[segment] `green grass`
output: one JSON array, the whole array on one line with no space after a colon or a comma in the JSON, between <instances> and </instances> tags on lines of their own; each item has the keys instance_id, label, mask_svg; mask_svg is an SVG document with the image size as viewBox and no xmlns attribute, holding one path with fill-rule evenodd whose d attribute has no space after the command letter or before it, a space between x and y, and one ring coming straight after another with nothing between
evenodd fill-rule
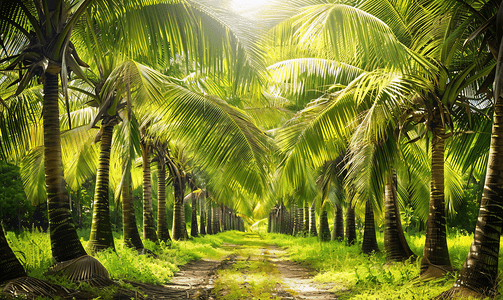
<instances>
[{"instance_id":1,"label":"green grass","mask_svg":"<svg viewBox=\"0 0 503 300\"><path fill-rule=\"evenodd\" d=\"M316 237L294 237L280 234L246 233L233 231L184 241L158 245L147 241L144 246L154 252L160 259L155 259L145 255L139 255L134 251L125 247L120 235L116 235L115 243L117 252L107 251L98 253L96 257L108 270L111 278L115 280L129 280L147 283L162 284L169 282L180 266L190 261L205 258L219 260L233 253L242 257L256 256L259 248L274 244L286 249L292 260L306 263L316 270L314 281L330 284L339 299L430 299L451 287L467 256L473 237L459 232L450 233L448 237L451 261L455 270L454 274L435 281L425 282L418 281L420 257L415 263L387 263L383 253L377 253L369 256L360 253L361 245L347 246L342 242L320 242ZM263 261L255 260L246 265L238 261L234 267L220 272L221 280L216 282L216 290L229 299L238 299L244 285L247 295L253 294L257 299L265 298L265 294L270 292L276 283L275 274ZM44 272L52 265L49 234L36 232L26 232L16 235L11 232L6 233L11 246L30 276L47 280L71 287L76 287L61 279L45 276ZM408 237L409 245L416 254L421 255L424 244L424 234ZM114 291L101 291L96 292L104 297ZM81 240L85 247L87 232L83 232ZM382 235L378 235L379 247L383 250ZM500 286L499 292L503 295L503 290ZM246 281L241 280L245 273ZM238 247L228 245L243 245Z\"/></svg>"},{"instance_id":2,"label":"green grass","mask_svg":"<svg viewBox=\"0 0 503 300\"><path fill-rule=\"evenodd\" d=\"M285 248L289 254L292 260L307 263L317 270L315 281L334 285L333 291L342 299L431 299L452 286L467 256L473 236L456 233L451 233L448 237L448 241L451 263L456 271L444 278L428 282L419 281L419 268L420 258L414 263L407 262L403 263L387 263L383 252L370 255L361 254L361 243L347 247L344 242L321 242L315 237L295 237L277 234L268 234L265 239L269 243L273 243ZM424 234L408 237L410 247L417 255L421 256L425 238ZM383 236L378 234L379 248L383 249ZM502 286L498 292L503 293ZM500 269L503 267L500 262Z\"/></svg>"}]
</instances>

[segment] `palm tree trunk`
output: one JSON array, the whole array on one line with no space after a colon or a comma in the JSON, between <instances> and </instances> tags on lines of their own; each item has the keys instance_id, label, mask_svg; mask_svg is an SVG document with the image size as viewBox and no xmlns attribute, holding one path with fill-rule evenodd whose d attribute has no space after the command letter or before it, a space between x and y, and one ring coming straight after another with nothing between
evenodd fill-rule
<instances>
[{"instance_id":1,"label":"palm tree trunk","mask_svg":"<svg viewBox=\"0 0 503 300\"><path fill-rule=\"evenodd\" d=\"M429 214L426 227L426 239L421 263L420 276L423 278L438 278L453 270L451 264L447 245L446 230L446 223L444 197L444 154L445 132L444 126L440 124L432 129L433 136L431 146L432 155L431 168L431 188L430 195Z\"/></svg>"},{"instance_id":2,"label":"palm tree trunk","mask_svg":"<svg viewBox=\"0 0 503 300\"><path fill-rule=\"evenodd\" d=\"M350 245L354 245L354 244L356 240L356 231L355 216L355 212L351 202L348 205L346 212L346 230L345 235L347 239L347 244Z\"/></svg>"},{"instance_id":3,"label":"palm tree trunk","mask_svg":"<svg viewBox=\"0 0 503 300\"><path fill-rule=\"evenodd\" d=\"M306 200L304 203L304 226L303 231L307 234L309 231L309 212L310 212L308 203Z\"/></svg>"},{"instance_id":4,"label":"palm tree trunk","mask_svg":"<svg viewBox=\"0 0 503 300\"><path fill-rule=\"evenodd\" d=\"M386 255L386 259L389 261L405 261L411 257L415 260L416 256L411 250L405 238L401 222L399 208L397 202L396 187L396 183L394 179L395 174L391 174L388 178L385 187L385 209L384 232L384 248Z\"/></svg>"},{"instance_id":5,"label":"palm tree trunk","mask_svg":"<svg viewBox=\"0 0 503 300\"><path fill-rule=\"evenodd\" d=\"M200 206L200 234L204 236L205 234L206 236L206 227L205 223L206 223L205 217L206 213L206 204L205 197L199 200Z\"/></svg>"},{"instance_id":6,"label":"palm tree trunk","mask_svg":"<svg viewBox=\"0 0 503 300\"><path fill-rule=\"evenodd\" d=\"M132 248L139 250L144 248L142 241L139 234L136 222L135 212L132 194L131 180L130 175L125 181L122 187L121 198L122 196L123 218L123 227L124 241L126 246Z\"/></svg>"},{"instance_id":7,"label":"palm tree trunk","mask_svg":"<svg viewBox=\"0 0 503 300\"><path fill-rule=\"evenodd\" d=\"M453 288L448 291L450 295L454 294L458 297L475 297L479 298L488 297L494 298L497 293L498 280L498 261L500 246L500 237L502 232L503 220L503 137L503 97L498 97L495 105L495 109L493 117L493 123L488 163L484 188L473 241L467 258Z\"/></svg>"},{"instance_id":8,"label":"palm tree trunk","mask_svg":"<svg viewBox=\"0 0 503 300\"><path fill-rule=\"evenodd\" d=\"M171 240L168 227L166 200L166 160L163 155L159 155L158 170L158 210L157 235L160 240L165 242Z\"/></svg>"},{"instance_id":9,"label":"palm tree trunk","mask_svg":"<svg viewBox=\"0 0 503 300\"><path fill-rule=\"evenodd\" d=\"M326 210L324 209L323 209L320 216L320 241L330 241L331 235L330 237L330 233L328 221L328 214Z\"/></svg>"},{"instance_id":10,"label":"palm tree trunk","mask_svg":"<svg viewBox=\"0 0 503 300\"><path fill-rule=\"evenodd\" d=\"M113 249L115 251L113 235L110 217L109 202L109 177L110 155L112 141L113 129L116 122L114 118L105 118L102 122L102 132L98 167L96 181L91 232L90 238L87 246L92 253L109 248Z\"/></svg>"},{"instance_id":11,"label":"palm tree trunk","mask_svg":"<svg viewBox=\"0 0 503 300\"><path fill-rule=\"evenodd\" d=\"M340 204L336 204L334 211L334 228L332 232L332 241L336 240L340 241L344 240L344 227L343 212L342 207Z\"/></svg>"},{"instance_id":12,"label":"palm tree trunk","mask_svg":"<svg viewBox=\"0 0 503 300\"><path fill-rule=\"evenodd\" d=\"M21 277L25 277L27 275L23 267L10 247L4 233L2 226L0 224L0 284L4 283L7 281Z\"/></svg>"},{"instance_id":13,"label":"palm tree trunk","mask_svg":"<svg viewBox=\"0 0 503 300\"><path fill-rule=\"evenodd\" d=\"M316 222L315 207L316 200L313 200L312 204L309 211L310 217L310 223L309 232L311 236L317 236Z\"/></svg>"},{"instance_id":14,"label":"palm tree trunk","mask_svg":"<svg viewBox=\"0 0 503 300\"><path fill-rule=\"evenodd\" d=\"M374 219L374 214L372 204L369 199L367 201L365 211L365 223L363 240L362 247L362 252L367 254L374 252L379 252L376 236L375 226Z\"/></svg>"},{"instance_id":15,"label":"palm tree trunk","mask_svg":"<svg viewBox=\"0 0 503 300\"><path fill-rule=\"evenodd\" d=\"M197 199L195 194L194 193L196 189L196 186L193 184L191 184L191 191L192 189L191 198L191 204L192 208L191 217L191 236L193 237L197 237L198 235L197 213Z\"/></svg>"},{"instance_id":16,"label":"palm tree trunk","mask_svg":"<svg viewBox=\"0 0 503 300\"><path fill-rule=\"evenodd\" d=\"M150 159L150 147L147 143L143 142L141 144L142 157L143 177L143 238L157 243L157 236L154 221L152 201L151 182Z\"/></svg>"},{"instance_id":17,"label":"palm tree trunk","mask_svg":"<svg viewBox=\"0 0 503 300\"><path fill-rule=\"evenodd\" d=\"M214 204L213 207L212 211L213 227L212 229L214 234L216 234L220 232L219 216L218 211L219 210L217 205Z\"/></svg>"},{"instance_id":18,"label":"palm tree trunk","mask_svg":"<svg viewBox=\"0 0 503 300\"><path fill-rule=\"evenodd\" d=\"M207 205L206 203L207 211L207 234L214 234L213 229L213 224L214 220L213 219L212 209L212 205L207 199Z\"/></svg>"},{"instance_id":19,"label":"palm tree trunk","mask_svg":"<svg viewBox=\"0 0 503 300\"><path fill-rule=\"evenodd\" d=\"M184 196L184 192L182 194L181 217L181 225L183 240L187 240L188 239L188 235L186 223L185 206ZM184 191L185 191L185 183L184 181L183 190Z\"/></svg>"},{"instance_id":20,"label":"palm tree trunk","mask_svg":"<svg viewBox=\"0 0 503 300\"><path fill-rule=\"evenodd\" d=\"M175 166L171 166L171 172L173 177L174 195L174 211L172 233L173 231L173 240L179 240L184 239L183 222L185 221L182 212L183 206L184 190L184 186L183 179L179 176Z\"/></svg>"},{"instance_id":21,"label":"palm tree trunk","mask_svg":"<svg viewBox=\"0 0 503 300\"><path fill-rule=\"evenodd\" d=\"M58 262L66 261L80 257L86 254L78 236L76 230L69 207L68 195L66 189L66 184L64 177L62 162L59 117L58 88L58 74L45 73L44 94L43 116L44 138L45 170L47 197L51 244L53 258Z\"/></svg>"},{"instance_id":22,"label":"palm tree trunk","mask_svg":"<svg viewBox=\"0 0 503 300\"><path fill-rule=\"evenodd\" d=\"M299 222L297 226L297 233L302 232L304 228L304 210L302 206L302 204L299 208L298 206L298 220Z\"/></svg>"}]
</instances>

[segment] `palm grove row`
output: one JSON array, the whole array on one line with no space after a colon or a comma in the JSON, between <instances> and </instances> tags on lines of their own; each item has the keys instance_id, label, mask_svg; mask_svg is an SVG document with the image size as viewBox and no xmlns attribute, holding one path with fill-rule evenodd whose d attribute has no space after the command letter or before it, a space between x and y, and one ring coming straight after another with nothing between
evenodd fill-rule
<instances>
[{"instance_id":1,"label":"palm grove row","mask_svg":"<svg viewBox=\"0 0 503 300\"><path fill-rule=\"evenodd\" d=\"M352 241L355 213L365 212L364 252L376 250L374 216L383 216L385 248L388 259L401 261L415 256L407 245L400 218L399 203L411 206L426 223L426 238L420 271L422 278L439 277L452 270L446 240L446 209L466 205L459 202L467 180L485 182L472 246L456 284L442 296L495 296L497 286L499 243L503 222L503 123L502 85L503 81L503 5L499 1L411 0L326 1L309 0L271 1L265 9L240 13L231 0L145 0L123 1L101 0L20 0L0 2L1 51L0 146L1 159L20 166L26 196L33 203L47 203L52 253L57 264L86 256L71 216L68 194L95 177L95 187L89 252L114 247L109 208L110 191L122 204L124 239L131 247L142 248L132 205L133 188L143 187L143 239L170 240L166 210L166 185L174 190L172 238L185 239L184 196L189 188L195 216L198 201L210 217L216 210L230 217L225 226L243 230L243 222L236 214L258 219L269 215L269 231L289 233L300 231L309 209L313 225L316 207L320 215L320 236L328 240L328 211L334 212L334 239L342 237L342 208L346 208L347 238ZM6 282L25 276L25 272L0 231L0 282ZM158 216L156 231L152 201L152 173L156 176ZM73 278L92 280L104 275L106 270ZM198 229L194 216L191 229Z\"/></svg>"}]
</instances>

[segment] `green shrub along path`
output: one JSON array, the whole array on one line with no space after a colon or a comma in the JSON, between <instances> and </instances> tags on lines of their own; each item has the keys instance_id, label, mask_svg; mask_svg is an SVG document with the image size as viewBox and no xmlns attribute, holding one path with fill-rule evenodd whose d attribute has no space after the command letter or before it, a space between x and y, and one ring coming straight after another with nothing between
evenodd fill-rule
<instances>
[{"instance_id":1,"label":"green shrub along path","mask_svg":"<svg viewBox=\"0 0 503 300\"><path fill-rule=\"evenodd\" d=\"M45 274L51 264L50 242L48 234L33 231L15 235L12 231L6 234L13 250L27 271L28 275L70 288L82 290L93 296L87 299L280 299L430 299L451 287L465 259L473 236L458 231L449 233L450 257L456 272L439 279L425 282L419 280L419 263L386 263L384 253L362 254L360 242L348 247L343 241L320 242L317 237L306 237L277 234L268 234L262 231L248 232L229 231L188 240L156 244L145 240L145 246L156 255L141 255L125 246L119 233L115 235L116 252L110 251L99 252L95 257L107 268L111 279L115 281L116 285L103 288L93 288L83 284L77 285L58 276ZM406 237L414 253L421 253L424 246L424 233ZM383 250L382 237L378 233L379 248ZM80 232L80 236L88 237L88 232ZM81 237L84 246L88 242Z\"/></svg>"}]
</instances>

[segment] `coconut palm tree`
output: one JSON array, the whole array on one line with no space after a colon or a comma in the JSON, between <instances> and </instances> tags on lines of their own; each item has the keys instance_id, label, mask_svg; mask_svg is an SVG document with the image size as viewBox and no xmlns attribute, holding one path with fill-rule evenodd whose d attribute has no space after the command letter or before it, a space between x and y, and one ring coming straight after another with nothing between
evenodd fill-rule
<instances>
[{"instance_id":1,"label":"coconut palm tree","mask_svg":"<svg viewBox=\"0 0 503 300\"><path fill-rule=\"evenodd\" d=\"M62 166L58 100L59 96L59 74L64 82L67 78L69 71L81 73L80 66L88 67L85 63L81 61L70 40L73 28L88 6L93 1L82 1L78 7L73 7L63 1L46 0L41 2L31 1L2 2L0 10L2 16L1 31L5 33L4 43L10 52L5 54L4 61L9 59L10 63L4 70L20 70L21 74L16 95L26 88L33 78L38 78L43 84L44 95L43 114L45 161L45 167L51 241L53 257L59 262L76 258L86 254L77 235L68 206L68 199Z\"/></svg>"},{"instance_id":2,"label":"coconut palm tree","mask_svg":"<svg viewBox=\"0 0 503 300\"><path fill-rule=\"evenodd\" d=\"M501 188L503 180L502 173L501 155L503 146L501 137L501 122L503 114L502 99L503 73L502 64L501 45L503 38L501 31L496 26L501 23L503 4L496 1L486 1L481 4L469 2L462 2L460 9L468 11L472 14L471 19L477 26L472 35L467 40L477 42L481 39L497 63L493 69L494 77L490 76L486 81L490 83L493 79L493 89L494 105L493 122L485 184L473 241L468 256L458 277L453 287L441 296L445 298L456 297L462 298L467 297L483 298L488 296L493 297L497 294L498 276L498 259L500 244L500 236L502 231L501 220L503 198Z\"/></svg>"}]
</instances>

